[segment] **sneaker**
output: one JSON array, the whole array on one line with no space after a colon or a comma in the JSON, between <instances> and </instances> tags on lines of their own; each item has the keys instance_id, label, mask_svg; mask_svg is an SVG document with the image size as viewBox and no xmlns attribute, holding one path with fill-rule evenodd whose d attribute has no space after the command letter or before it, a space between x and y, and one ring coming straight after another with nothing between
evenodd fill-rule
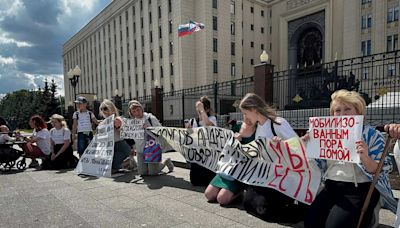
<instances>
[{"instance_id":1,"label":"sneaker","mask_svg":"<svg viewBox=\"0 0 400 228\"><path fill-rule=\"evenodd\" d=\"M32 160L29 166L27 167L31 168L35 168L39 166L39 164L37 160L36 159L32 159Z\"/></svg>"},{"instance_id":2,"label":"sneaker","mask_svg":"<svg viewBox=\"0 0 400 228\"><path fill-rule=\"evenodd\" d=\"M171 158L167 158L164 162L164 163L167 167L170 173L171 172L172 172L174 168L174 164L172 162Z\"/></svg>"}]
</instances>

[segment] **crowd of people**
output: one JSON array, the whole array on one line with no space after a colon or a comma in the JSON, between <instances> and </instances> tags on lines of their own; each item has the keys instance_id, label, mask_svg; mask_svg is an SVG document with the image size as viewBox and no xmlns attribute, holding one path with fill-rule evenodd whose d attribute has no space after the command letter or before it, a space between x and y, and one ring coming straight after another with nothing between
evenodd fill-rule
<instances>
[{"instance_id":1,"label":"crowd of people","mask_svg":"<svg viewBox=\"0 0 400 228\"><path fill-rule=\"evenodd\" d=\"M292 215L287 211L294 210L303 215L305 227L357 227L363 206L374 176L379 177L371 196L360 227L373 227L377 222L377 212L382 205L395 212L398 203L393 196L388 177L388 173L392 165L389 158L385 158L382 171L377 173L378 163L381 159L385 145L385 140L382 133L369 125L363 124L362 139L356 142L356 150L360 158L360 164L326 160L315 160L323 174L320 191L311 205L304 205L281 193L271 188L253 186L242 183L230 176L223 173L215 173L195 163L190 164L190 180L193 185L206 186L204 194L208 201L226 205L242 199L245 210L252 214L264 219L280 213L286 217ZM32 158L31 168L37 166L37 158L43 159L42 168L62 169L73 167L77 164L77 158L73 155L72 142L77 140L77 152L81 157L92 138L94 126L103 124L92 112L87 109L87 101L85 97L80 97L75 101L79 107L73 115L72 131L68 130L63 116L56 114L49 118L53 128L48 130L46 122L39 116L31 116L29 124L33 130L32 136L23 139L27 142L21 146L27 157ZM260 97L252 92L243 97L239 105L240 110L243 116L243 122L239 123L231 121L234 137L244 145L258 138L267 138L277 142L298 136L287 120L278 116L277 112ZM146 163L143 157L143 151L145 140L125 140L120 138L120 131L124 121L115 105L109 100L104 100L100 105L100 114L103 119L115 114L114 125L114 153L112 165L112 170L127 169L137 170L139 175L159 175L166 166L171 173L175 167L169 157L162 162ZM331 95L330 116L366 115L366 102L356 91L339 90ZM211 101L204 95L195 104L197 116L185 122L185 128L193 128L209 126L217 126L217 118L211 107ZM153 114L145 112L140 102L134 100L128 103L128 114L130 118L142 120L144 128L162 125ZM385 125L385 130L393 138L400 139L400 124ZM5 134L10 130L5 126L0 126L0 143L10 140L16 140ZM306 146L310 138L308 133L300 138Z\"/></svg>"}]
</instances>

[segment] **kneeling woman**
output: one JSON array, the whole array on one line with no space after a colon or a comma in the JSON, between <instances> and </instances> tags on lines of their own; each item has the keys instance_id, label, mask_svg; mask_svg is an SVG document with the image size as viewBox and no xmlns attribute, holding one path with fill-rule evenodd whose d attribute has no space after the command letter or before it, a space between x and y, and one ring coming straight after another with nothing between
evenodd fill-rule
<instances>
[{"instance_id":1,"label":"kneeling woman","mask_svg":"<svg viewBox=\"0 0 400 228\"><path fill-rule=\"evenodd\" d=\"M114 153L113 157L112 168L113 172L115 172L122 168L121 166L124 160L129 157L131 150L130 146L126 143L126 141L120 138L120 129L123 123L123 121L121 117L119 117L119 113L117 109L114 104L110 100L104 99L104 100L100 105L99 110L100 108L100 114L105 118L106 118L114 114L115 115L114 126Z\"/></svg>"},{"instance_id":2,"label":"kneeling woman","mask_svg":"<svg viewBox=\"0 0 400 228\"><path fill-rule=\"evenodd\" d=\"M63 169L75 167L77 162L77 158L73 154L73 150L71 142L71 134L70 130L66 127L66 123L63 116L57 114L53 114L50 119L53 127L50 131L51 154L50 159L51 157L50 167L48 168L55 169Z\"/></svg>"},{"instance_id":3,"label":"kneeling woman","mask_svg":"<svg viewBox=\"0 0 400 228\"><path fill-rule=\"evenodd\" d=\"M367 209L363 217L361 227L369 227L374 210L377 205L381 195L393 212L395 212L396 202L393 198L387 174L390 169L391 163L385 160L383 171L378 174L375 173L383 152L385 142L381 133L370 126L364 124L362 136L362 139L356 143L356 150L360 157L361 162L357 164L335 161L319 160L321 167L328 166L324 176L326 180L325 185L321 192L317 195L310 208L304 223L306 228L316 227L356 227L372 180L372 175L380 175L374 190ZM357 92L344 90L340 90L331 95L330 113L332 116L355 115L365 115L366 109L366 104L364 100ZM308 142L309 137L307 134L303 139Z\"/></svg>"},{"instance_id":4,"label":"kneeling woman","mask_svg":"<svg viewBox=\"0 0 400 228\"><path fill-rule=\"evenodd\" d=\"M241 183L233 178L229 176L222 173L218 173L212 180L206 189L204 194L209 202L217 201L219 204L224 205L231 203L231 202L244 191L245 184ZM254 140L255 138L256 125L251 123L248 118L244 118L244 122L239 126L239 132L235 132L234 137L238 140L243 144L246 144Z\"/></svg>"}]
</instances>

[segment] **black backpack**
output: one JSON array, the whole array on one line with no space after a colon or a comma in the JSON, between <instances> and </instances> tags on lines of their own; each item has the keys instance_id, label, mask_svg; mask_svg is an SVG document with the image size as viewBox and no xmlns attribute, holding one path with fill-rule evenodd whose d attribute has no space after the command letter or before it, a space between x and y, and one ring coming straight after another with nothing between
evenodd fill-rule
<instances>
[{"instance_id":1,"label":"black backpack","mask_svg":"<svg viewBox=\"0 0 400 228\"><path fill-rule=\"evenodd\" d=\"M92 130L95 130L97 126L96 125L93 121L92 119L94 116L93 112L89 111L91 110L86 110L89 112L90 121L92 126ZM76 121L80 120L79 119L79 111L75 111L73 115L76 116Z\"/></svg>"}]
</instances>

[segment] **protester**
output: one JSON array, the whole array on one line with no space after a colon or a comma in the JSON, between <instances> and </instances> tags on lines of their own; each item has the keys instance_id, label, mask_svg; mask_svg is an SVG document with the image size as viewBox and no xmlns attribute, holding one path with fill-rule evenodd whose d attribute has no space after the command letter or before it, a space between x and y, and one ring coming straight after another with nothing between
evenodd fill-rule
<instances>
[{"instance_id":1,"label":"protester","mask_svg":"<svg viewBox=\"0 0 400 228\"><path fill-rule=\"evenodd\" d=\"M211 108L211 103L210 99L206 96L202 96L195 104L196 110L198 116L197 118L193 118L189 121L185 127L190 128L202 127L211 126L217 126L217 120L215 115ZM215 176L215 173L195 163L190 163L190 182L195 186L207 186Z\"/></svg>"},{"instance_id":2,"label":"protester","mask_svg":"<svg viewBox=\"0 0 400 228\"><path fill-rule=\"evenodd\" d=\"M46 122L38 115L35 115L30 118L29 123L30 127L34 129L33 130L32 136L23 138L28 143L22 144L22 148L24 152L26 157L32 158L32 162L30 163L29 168L33 168L38 166L39 164L36 158L40 158L47 159L51 152L50 145L50 134L47 128Z\"/></svg>"},{"instance_id":3,"label":"protester","mask_svg":"<svg viewBox=\"0 0 400 228\"><path fill-rule=\"evenodd\" d=\"M168 158L162 162L149 163L145 163L144 158L143 152L146 140L135 140L135 147L137 154L138 171L140 175L158 175L166 165L170 173L174 170L174 166L170 158ZM152 127L162 126L158 120L154 115L150 113L144 112L143 108L140 102L135 100L133 100L128 103L129 109L129 114L132 118L145 121L144 122L143 128Z\"/></svg>"},{"instance_id":4,"label":"protester","mask_svg":"<svg viewBox=\"0 0 400 228\"><path fill-rule=\"evenodd\" d=\"M93 125L98 124L98 121L93 113L87 109L87 99L84 97L78 97L75 103L79 104L78 111L74 112L73 117L73 123L72 127L73 139L76 139L75 135L77 134L77 149L79 156L83 156L82 155L92 139L93 139L93 133L92 129Z\"/></svg>"},{"instance_id":5,"label":"protester","mask_svg":"<svg viewBox=\"0 0 400 228\"><path fill-rule=\"evenodd\" d=\"M14 138L9 136L9 128L5 125L0 125L0 144L3 144L7 142L8 141L13 141L16 139Z\"/></svg>"},{"instance_id":6,"label":"protester","mask_svg":"<svg viewBox=\"0 0 400 228\"><path fill-rule=\"evenodd\" d=\"M109 117L109 116L113 115L115 116L114 125L114 153L113 157L112 168L113 172L115 172L122 168L122 163L125 159L129 157L130 153L131 150L129 145L124 140L120 138L120 134L121 126L123 125L123 121L121 117L119 117L119 112L115 105L114 105L112 101L106 99L105 98L101 104L100 103L99 109L99 113L105 118ZM101 121L100 126L102 123Z\"/></svg>"},{"instance_id":7,"label":"protester","mask_svg":"<svg viewBox=\"0 0 400 228\"><path fill-rule=\"evenodd\" d=\"M321 167L327 167L324 177L325 181L324 186L313 202L308 212L304 223L306 228L321 227L356 227L360 218L360 214L372 180L372 177L375 173L384 148L385 142L381 133L370 126L364 124L362 136L362 140L356 141L356 150L360 157L361 163L356 164L330 160L319 160ZM355 91L339 90L331 95L332 100L330 106L330 115L334 116L353 115L361 115L365 116L366 110L366 103L362 97ZM391 164L387 158L379 178L367 209L363 217L361 227L366 227L370 225L372 221L374 209L377 205L381 194L384 201L387 201L392 211L395 211L396 204L392 194L388 178L388 172L391 168ZM309 136L307 133L303 138L306 143L309 139Z\"/></svg>"},{"instance_id":8,"label":"protester","mask_svg":"<svg viewBox=\"0 0 400 228\"><path fill-rule=\"evenodd\" d=\"M47 167L42 166L42 168L55 169L65 169L75 167L77 163L77 158L73 155L73 151L71 139L71 131L67 128L66 123L64 117L58 114L55 114L50 117L50 121L53 127L50 131L50 139L51 139L50 143L51 152L50 161Z\"/></svg>"},{"instance_id":9,"label":"protester","mask_svg":"<svg viewBox=\"0 0 400 228\"><path fill-rule=\"evenodd\" d=\"M225 205L230 203L243 192L245 185L236 180L230 176L226 175L222 173L217 173L208 186L205 191L205 196L209 202L217 201L220 205ZM244 119L244 121L242 124L238 124L238 129L232 130L235 132L234 137L238 140L243 144L247 144L255 139L256 123L251 123L248 119Z\"/></svg>"},{"instance_id":10,"label":"protester","mask_svg":"<svg viewBox=\"0 0 400 228\"><path fill-rule=\"evenodd\" d=\"M400 167L400 145L399 141L400 137L400 124L391 124L385 126L385 131L389 133L390 136L396 139L397 139L393 152L394 152L394 156L397 166L398 170ZM399 200L397 207L396 218L395 222L394 227L400 227L400 202Z\"/></svg>"},{"instance_id":11,"label":"protester","mask_svg":"<svg viewBox=\"0 0 400 228\"><path fill-rule=\"evenodd\" d=\"M271 139L275 141L286 140L294 137L298 137L288 122L283 118L279 117L274 109L268 105L266 103L261 97L253 93L248 93L241 101L239 107L245 119L251 123L256 125L255 139L264 138ZM290 206L294 203L293 199L274 189L265 187L249 186L247 189L244 199L244 206L247 211L263 219L270 219L271 216L278 220L282 217L287 217L287 213L281 211L291 208Z\"/></svg>"}]
</instances>

